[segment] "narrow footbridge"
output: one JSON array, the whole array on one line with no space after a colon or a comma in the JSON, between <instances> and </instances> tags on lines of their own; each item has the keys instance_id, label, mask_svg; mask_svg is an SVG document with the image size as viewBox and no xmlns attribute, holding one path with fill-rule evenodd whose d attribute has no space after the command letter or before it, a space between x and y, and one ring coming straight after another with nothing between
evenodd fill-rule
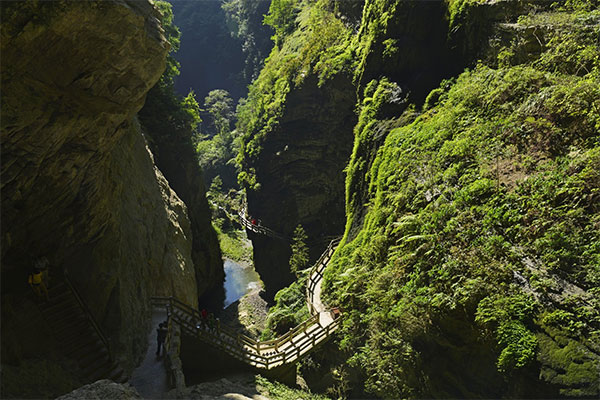
<instances>
[{"instance_id":1,"label":"narrow footbridge","mask_svg":"<svg viewBox=\"0 0 600 400\"><path fill-rule=\"evenodd\" d=\"M340 240L337 239L331 242L323 254L311 270L308 281L306 294L307 302L311 315L308 319L278 338L272 340L258 341L223 324L218 321L207 321L199 311L172 297L152 297L152 304L166 307L168 313L173 322L178 323L184 333L195 336L206 343L220 349L234 357L253 367L267 370L294 363L330 337L339 327L341 313L338 308L329 309L324 306L320 297L323 272Z\"/></svg>"},{"instance_id":2,"label":"narrow footbridge","mask_svg":"<svg viewBox=\"0 0 600 400\"><path fill-rule=\"evenodd\" d=\"M292 242L293 238L291 237L275 231L262 224L260 220L256 219L256 220L249 216L246 203L244 204L240 210L234 212L238 215L235 215L224 207L214 202L209 201L211 205L224 212L231 221L236 221L243 227L255 233L277 239L287 242ZM335 236L323 236L306 244L326 243L337 238Z\"/></svg>"}]
</instances>

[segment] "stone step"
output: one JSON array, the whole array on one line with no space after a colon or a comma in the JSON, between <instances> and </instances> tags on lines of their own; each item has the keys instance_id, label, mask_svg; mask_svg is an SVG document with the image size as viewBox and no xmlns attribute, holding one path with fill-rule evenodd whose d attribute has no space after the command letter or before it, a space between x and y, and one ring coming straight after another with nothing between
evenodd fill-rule
<instances>
[{"instance_id":1,"label":"stone step","mask_svg":"<svg viewBox=\"0 0 600 400\"><path fill-rule=\"evenodd\" d=\"M68 343L77 342L81 338L91 338L95 340L99 340L98 336L87 322L85 322L81 325L74 326L72 331L67 332L63 335L59 337L59 340L64 343Z\"/></svg>"},{"instance_id":2,"label":"stone step","mask_svg":"<svg viewBox=\"0 0 600 400\"><path fill-rule=\"evenodd\" d=\"M67 292L59 295L53 298L51 298L49 303L44 303L39 307L45 314L51 313L57 309L61 309L65 307L66 304L77 304L71 293Z\"/></svg>"},{"instance_id":3,"label":"stone step","mask_svg":"<svg viewBox=\"0 0 600 400\"><path fill-rule=\"evenodd\" d=\"M78 308L70 307L54 314L46 317L50 324L51 325L58 327L66 325L71 325L78 321L83 320L88 320L84 313L77 309Z\"/></svg>"},{"instance_id":4,"label":"stone step","mask_svg":"<svg viewBox=\"0 0 600 400\"><path fill-rule=\"evenodd\" d=\"M69 340L80 335L86 334L90 325L87 319L74 319L66 323L60 325L60 327L55 327L54 332L58 340L62 342L62 341Z\"/></svg>"}]
</instances>

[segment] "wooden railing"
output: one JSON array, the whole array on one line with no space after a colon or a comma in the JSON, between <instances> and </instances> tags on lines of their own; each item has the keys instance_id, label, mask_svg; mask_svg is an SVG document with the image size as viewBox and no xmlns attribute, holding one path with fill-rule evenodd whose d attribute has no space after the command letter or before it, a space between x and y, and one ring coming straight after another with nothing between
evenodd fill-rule
<instances>
[{"instance_id":1,"label":"wooden railing","mask_svg":"<svg viewBox=\"0 0 600 400\"><path fill-rule=\"evenodd\" d=\"M157 305L166 307L169 317L181 326L182 331L211 344L234 357L256 368L270 369L294 362L307 353L314 347L328 337L337 329L339 322L338 318L323 326L320 321L320 314L316 314L278 338L266 341L258 341L243 334L239 333L216 320L212 325L202 317L198 311L173 297L153 297L152 302Z\"/></svg>"},{"instance_id":2,"label":"wooden railing","mask_svg":"<svg viewBox=\"0 0 600 400\"><path fill-rule=\"evenodd\" d=\"M309 275L306 288L306 294L307 304L310 314L313 315L325 310L318 310L315 305L315 288L321 281L323 276L323 272L330 260L337 246L340 242L341 238L338 237L330 242L327 248L321 255L312 268Z\"/></svg>"},{"instance_id":3,"label":"wooden railing","mask_svg":"<svg viewBox=\"0 0 600 400\"><path fill-rule=\"evenodd\" d=\"M280 337L270 340L258 341L223 324L218 319L212 320L205 319L198 310L173 297L153 297L151 301L153 305L165 307L170 321L174 321L180 325L182 331L198 338L213 345L236 358L256 368L269 369L292 363L296 361L330 336L339 326L341 313L338 308L318 310L313 303L315 298L314 290L321 282L323 271L330 259L340 239L339 238L332 241L312 268L307 285L306 299L311 313L310 317Z\"/></svg>"}]
</instances>

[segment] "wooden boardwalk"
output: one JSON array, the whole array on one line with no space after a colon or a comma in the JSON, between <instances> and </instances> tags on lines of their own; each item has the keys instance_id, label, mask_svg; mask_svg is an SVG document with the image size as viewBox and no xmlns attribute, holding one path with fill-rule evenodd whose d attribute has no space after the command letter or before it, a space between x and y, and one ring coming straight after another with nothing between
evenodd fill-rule
<instances>
[{"instance_id":1,"label":"wooden boardwalk","mask_svg":"<svg viewBox=\"0 0 600 400\"><path fill-rule=\"evenodd\" d=\"M195 336L206 343L216 347L251 366L260 369L271 369L294 363L330 337L339 327L341 313L336 309L329 309L324 306L320 297L323 272L337 246L339 239L332 241L312 269L308 279L306 295L307 304L311 314L309 318L285 334L273 340L259 341L241 333L237 332L216 320L212 322L204 319L199 311L172 297L152 297L153 304L166 307L172 322L179 324L183 333Z\"/></svg>"}]
</instances>

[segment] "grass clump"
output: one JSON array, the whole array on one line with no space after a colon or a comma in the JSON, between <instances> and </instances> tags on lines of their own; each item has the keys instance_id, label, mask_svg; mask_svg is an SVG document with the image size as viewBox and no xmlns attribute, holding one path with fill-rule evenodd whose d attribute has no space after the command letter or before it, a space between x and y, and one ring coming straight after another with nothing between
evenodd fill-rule
<instances>
[{"instance_id":1,"label":"grass clump","mask_svg":"<svg viewBox=\"0 0 600 400\"><path fill-rule=\"evenodd\" d=\"M279 291L275 296L275 305L269 309L267 320L266 327L261 336L261 340L266 340L273 339L287 332L310 317L306 303L306 285L308 277L308 270L298 272L299 278L287 287Z\"/></svg>"},{"instance_id":2,"label":"grass clump","mask_svg":"<svg viewBox=\"0 0 600 400\"><path fill-rule=\"evenodd\" d=\"M223 256L237 262L248 263L252 263L252 248L247 242L248 240L243 230L230 230L224 231L217 225L213 223L213 227L217 233L220 246Z\"/></svg>"},{"instance_id":3,"label":"grass clump","mask_svg":"<svg viewBox=\"0 0 600 400\"><path fill-rule=\"evenodd\" d=\"M260 392L265 396L279 400L295 400L299 399L312 400L328 400L328 397L321 395L312 393L297 389L291 388L281 383L274 381L272 382L259 375L256 378L256 383Z\"/></svg>"}]
</instances>

